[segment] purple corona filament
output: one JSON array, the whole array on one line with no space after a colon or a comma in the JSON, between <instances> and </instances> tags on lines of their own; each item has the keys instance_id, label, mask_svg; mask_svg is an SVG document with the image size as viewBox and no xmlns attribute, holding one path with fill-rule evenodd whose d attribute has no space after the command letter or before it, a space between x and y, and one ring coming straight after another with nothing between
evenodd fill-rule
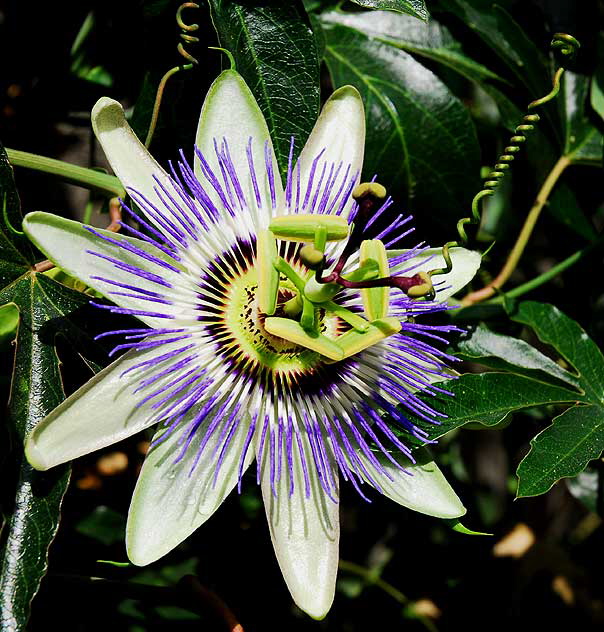
<instances>
[{"instance_id":1,"label":"purple corona filament","mask_svg":"<svg viewBox=\"0 0 604 632\"><path fill-rule=\"evenodd\" d=\"M211 152L194 151L204 182L200 181L182 154L168 179L156 179L154 202L135 189L128 192L138 208L123 207L134 226L121 224L135 240L87 227L88 232L109 247L112 256L90 249L85 252L103 263L103 272L92 277L105 285L104 294L131 300L126 307L92 303L115 313L145 317L156 324L147 328L117 329L97 336L125 335L126 342L116 345L110 355L125 351L139 354L138 361L121 374L126 384L164 430L154 441L154 447L178 434L178 448L173 455L174 464L186 461L191 477L203 458L215 463L214 486L230 452L241 434L237 467L240 485L252 445L256 451L259 481L264 467L275 495L279 481L286 480L289 495L295 492L297 484L308 498L314 474L327 497L337 501L337 469L365 499L361 485L364 481L381 491L380 478L393 479L384 463L404 471L395 452L413 462L412 453L401 438L401 430L421 441L428 441L428 434L409 415L435 425L444 416L418 396L451 394L434 383L450 377L444 363L455 360L429 343L442 343L455 326L418 324L408 318L441 311L448 307L432 300L414 301L405 294L421 281L417 268L427 262L423 243L389 260L392 277L361 282L345 281L350 260L370 230L386 244L400 240L414 230L408 225L412 218L398 214L388 226L376 231L378 219L382 227L393 202L389 197L377 206L374 199L360 199L349 215L354 227L346 244L329 244L325 259L336 262L330 275L316 274L321 282L334 281L343 286L336 302L355 313L362 310L358 289L391 286L390 315L401 320L401 332L335 364L306 348L275 339L266 332L256 302L256 234L258 218L269 217L282 203L288 213L343 214L360 177L349 164L328 162L323 149L313 158L307 180L302 181L299 164L294 166L294 143L290 145L283 201L278 200L272 153L267 143L258 151L250 137L245 148L247 173L238 173L226 138L216 138ZM299 245L281 243L279 253L302 274L308 273L299 257ZM335 335L349 327L335 316L325 315L321 325ZM272 209L263 208L262 191L267 191ZM120 280L111 279L111 268L121 271ZM283 288L283 301L291 298Z\"/></svg>"}]
</instances>

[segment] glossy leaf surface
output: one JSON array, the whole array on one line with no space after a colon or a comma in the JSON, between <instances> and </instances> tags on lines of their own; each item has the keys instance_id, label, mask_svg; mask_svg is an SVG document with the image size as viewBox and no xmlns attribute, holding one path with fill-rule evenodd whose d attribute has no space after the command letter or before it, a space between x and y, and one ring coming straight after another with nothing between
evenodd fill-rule
<instances>
[{"instance_id":1,"label":"glossy leaf surface","mask_svg":"<svg viewBox=\"0 0 604 632\"><path fill-rule=\"evenodd\" d=\"M429 16L425 4L424 0L351 0L361 6L373 9L394 11L407 14L424 21L427 21Z\"/></svg>"},{"instance_id":2,"label":"glossy leaf surface","mask_svg":"<svg viewBox=\"0 0 604 632\"><path fill-rule=\"evenodd\" d=\"M587 164L601 167L604 148L604 137L598 128L593 123L588 113L590 83L588 77L569 72L564 74L564 106L565 118L564 122L565 140L564 152L574 164Z\"/></svg>"},{"instance_id":3,"label":"glossy leaf surface","mask_svg":"<svg viewBox=\"0 0 604 632\"><path fill-rule=\"evenodd\" d=\"M42 474L33 470L23 457L22 446L25 434L64 398L55 340L60 332L75 341L81 334L64 318L89 301L87 297L56 282L42 274L35 273L30 267L33 257L31 248L14 229L21 224L19 202L12 178L12 171L0 146L0 199L8 200L0 231L0 267L1 273L0 306L10 305L19 312L14 367L8 413L5 420L12 447L8 462L16 469L4 472L5 480L17 480L13 505L6 508L5 543L2 554L0 576L0 605L2 629L24 630L29 614L30 604L46 571L48 549L57 531L61 501L69 479L69 469L64 467Z\"/></svg>"},{"instance_id":4,"label":"glossy leaf surface","mask_svg":"<svg viewBox=\"0 0 604 632\"><path fill-rule=\"evenodd\" d=\"M324 28L326 39L326 61L335 86L351 84L358 89L364 100L367 119L367 139L364 169L365 179L376 175L398 199L407 199L406 207L429 210L436 217L458 217L467 208L478 185L478 150L474 128L467 111L461 103L434 74L406 53L343 25L325 23Z\"/></svg>"},{"instance_id":5,"label":"glossy leaf surface","mask_svg":"<svg viewBox=\"0 0 604 632\"><path fill-rule=\"evenodd\" d=\"M551 424L531 440L531 449L516 471L519 477L518 497L534 496L547 492L559 479L575 476L604 450L604 357L594 342L578 324L551 305L526 300L510 313L511 319L529 326L543 343L551 346L561 357L556 364L535 349L529 351L523 342L479 329L478 339L473 343L461 343L462 354L476 358L499 369L508 368L510 372L467 374L445 385L454 395L440 400L438 409L449 416L441 425L433 426L423 423L431 438L436 438L471 421L477 421L485 425L496 425L511 411L548 404L566 405L566 409L554 418ZM496 357L497 363L489 362L489 356Z\"/></svg>"},{"instance_id":6,"label":"glossy leaf surface","mask_svg":"<svg viewBox=\"0 0 604 632\"><path fill-rule=\"evenodd\" d=\"M339 24L398 48L431 59L449 67L472 80L500 80L498 75L482 64L463 53L460 41L456 40L448 29L433 19L425 24L409 16L390 12L350 13L335 10L321 14L321 21L325 24Z\"/></svg>"}]
</instances>

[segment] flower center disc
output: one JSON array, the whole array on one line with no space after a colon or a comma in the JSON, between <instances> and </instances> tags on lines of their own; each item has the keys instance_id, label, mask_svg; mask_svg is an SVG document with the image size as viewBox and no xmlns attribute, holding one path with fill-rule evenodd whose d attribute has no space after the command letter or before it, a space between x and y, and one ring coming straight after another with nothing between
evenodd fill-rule
<instances>
[{"instance_id":1,"label":"flower center disc","mask_svg":"<svg viewBox=\"0 0 604 632\"><path fill-rule=\"evenodd\" d=\"M295 375L299 378L314 373L318 367L325 366L325 358L318 353L288 340L270 334L264 327L265 315L259 309L257 297L258 283L258 274L252 254L245 263L241 261L225 269L224 265L215 267L201 284L206 300L211 289L212 305L206 304L203 311L209 310L211 315L199 317L216 343L216 351L235 369L257 369L252 373L264 372ZM321 309L318 315L320 333L334 339L349 327L334 314ZM297 294L287 277L281 276L280 280L276 316L287 317L282 306ZM307 277L308 271L297 261L288 261L300 276Z\"/></svg>"},{"instance_id":2,"label":"flower center disc","mask_svg":"<svg viewBox=\"0 0 604 632\"><path fill-rule=\"evenodd\" d=\"M233 337L232 347L236 347L251 361L276 372L306 372L323 363L323 357L316 352L269 333L264 327L266 315L260 312L256 295L258 286L257 274L254 268L232 281L225 298L224 325ZM339 333L341 327L340 318L320 309L319 322L320 333L334 339ZM281 277L280 282L276 315L284 317L283 305L297 294L286 277Z\"/></svg>"}]
</instances>

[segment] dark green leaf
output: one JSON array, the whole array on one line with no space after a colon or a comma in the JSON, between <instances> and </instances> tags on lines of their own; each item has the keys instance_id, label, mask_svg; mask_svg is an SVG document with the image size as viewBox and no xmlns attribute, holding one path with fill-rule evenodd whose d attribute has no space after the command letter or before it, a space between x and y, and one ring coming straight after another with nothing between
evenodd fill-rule
<instances>
[{"instance_id":1,"label":"dark green leaf","mask_svg":"<svg viewBox=\"0 0 604 632\"><path fill-rule=\"evenodd\" d=\"M528 89L530 94L542 96L548 93L551 89L551 84L548 68L545 57L526 33L513 19L502 6L483 0L442 0L443 6L453 13L492 49L511 71Z\"/></svg>"},{"instance_id":2,"label":"dark green leaf","mask_svg":"<svg viewBox=\"0 0 604 632\"><path fill-rule=\"evenodd\" d=\"M442 0L443 6L454 14L481 39L499 57L509 70L524 86L530 101L548 94L552 88L550 73L550 66L544 53L503 7L504 1L494 5L491 0ZM554 106L548 105L538 111L550 121L554 133L559 135L560 125L558 112Z\"/></svg>"},{"instance_id":3,"label":"dark green leaf","mask_svg":"<svg viewBox=\"0 0 604 632\"><path fill-rule=\"evenodd\" d=\"M557 402L575 402L579 396L576 391L552 385L529 378L509 373L491 372L493 373L467 374L457 379L440 385L454 395L450 397L444 397L435 402L433 398L427 400L441 412L447 415L440 425L431 425L421 421L419 425L429 433L429 439L435 439L470 422L478 422L486 426L493 426L501 422L510 411ZM418 423L415 418L413 423Z\"/></svg>"},{"instance_id":4,"label":"dark green leaf","mask_svg":"<svg viewBox=\"0 0 604 632\"><path fill-rule=\"evenodd\" d=\"M462 49L461 43L455 39L448 29L432 18L429 22L423 23L408 16L388 12L352 13L332 10L323 13L320 20L325 24L339 24L358 31L382 42L437 62L453 70L468 79L479 83L482 89L495 101L500 113L502 124L510 131L514 129L520 120L522 114L506 95L487 81L503 81L498 75L466 54Z\"/></svg>"},{"instance_id":5,"label":"dark green leaf","mask_svg":"<svg viewBox=\"0 0 604 632\"><path fill-rule=\"evenodd\" d=\"M519 480L518 497L531 496L544 493L560 478L574 476L584 469L589 461L598 457L604 448L604 357L597 346L580 326L551 305L527 301L519 304L510 317L531 327L542 342L551 345L577 372L580 385L585 394L576 398L576 403L586 404L572 407L554 419L552 424L531 441L531 450L518 467Z\"/></svg>"},{"instance_id":6,"label":"dark green leaf","mask_svg":"<svg viewBox=\"0 0 604 632\"><path fill-rule=\"evenodd\" d=\"M542 342L551 346L560 357L559 363L555 363L536 350L529 350L525 343L500 336L479 327L476 341L466 341L461 344L462 353L492 365L482 357L495 356L515 373L526 373L525 377L512 374L487 373L478 375L465 375L447 387L456 395L454 401L445 402L439 409L449 415L443 425L429 431L431 438L474 419L489 426L509 410L544 404L575 404L553 419L553 423L531 441L531 449L519 466L517 473L519 477L518 496L523 497L545 493L561 478L574 476L584 469L590 460L597 458L604 449L604 357L596 345L577 323L560 312L555 306L528 301L516 304L509 317L532 328ZM534 380L525 372L535 369L552 377L577 386L578 390L569 390ZM565 369L558 365L566 363Z\"/></svg>"},{"instance_id":7,"label":"dark green leaf","mask_svg":"<svg viewBox=\"0 0 604 632\"><path fill-rule=\"evenodd\" d=\"M600 33L598 37L597 46L597 56L596 54L597 64L591 81L590 92L590 103L592 108L599 116L602 122L604 119L604 34Z\"/></svg>"},{"instance_id":8,"label":"dark green leaf","mask_svg":"<svg viewBox=\"0 0 604 632\"><path fill-rule=\"evenodd\" d=\"M583 470L588 462L599 457L604 447L604 407L600 405L579 405L570 408L554 419L551 425L531 440L531 450L519 466L517 472L519 479L518 497L534 496L545 493L561 478L574 476Z\"/></svg>"},{"instance_id":9,"label":"dark green leaf","mask_svg":"<svg viewBox=\"0 0 604 632\"><path fill-rule=\"evenodd\" d=\"M424 0L351 0L361 6L373 9L394 11L408 14L426 22L429 17Z\"/></svg>"},{"instance_id":10,"label":"dark green leaf","mask_svg":"<svg viewBox=\"0 0 604 632\"><path fill-rule=\"evenodd\" d=\"M54 345L55 336L66 328L66 315L88 302L84 295L64 287L45 277L32 272L25 275L0 292L0 304L13 303L18 307L20 314L8 417L9 428L15 446L21 446L25 435L32 427L62 401L63 394L59 364ZM58 524L61 501L69 479L69 467L54 468L50 473L35 472L24 458L19 447L13 453L19 472L14 504L11 517L6 526L6 544L3 552L0 582L2 629L24 630L29 613L29 606L46 571L48 548L54 537Z\"/></svg>"},{"instance_id":11,"label":"dark green leaf","mask_svg":"<svg viewBox=\"0 0 604 632\"><path fill-rule=\"evenodd\" d=\"M585 392L586 402L596 403L604 397L604 357L595 343L577 323L563 314L557 307L548 304L531 301L524 301L517 304L516 308L510 313L510 318L531 327L541 341L553 347L577 372L581 387Z\"/></svg>"},{"instance_id":12,"label":"dark green leaf","mask_svg":"<svg viewBox=\"0 0 604 632\"><path fill-rule=\"evenodd\" d=\"M511 411L548 404L566 404L571 406L552 420L552 424L531 440L531 450L519 465L517 473L519 477L518 497L533 496L547 492L559 479L575 476L604 451L604 357L596 345L577 323L560 312L555 306L528 301L517 304L509 317L532 328L542 342L551 346L561 359L556 364L525 343L492 333L482 327L476 330L476 340L463 341L460 346L463 354L499 368L510 368L510 373L468 374L442 385L452 393L454 397L442 397L435 405L434 398L425 399L448 417L436 427L414 418L414 422L426 430L430 439L435 439L456 428L475 421L487 426L496 425ZM554 378L575 386L571 388L535 379L535 370L547 379ZM495 356L500 363L491 361Z\"/></svg>"},{"instance_id":13,"label":"dark green leaf","mask_svg":"<svg viewBox=\"0 0 604 632\"><path fill-rule=\"evenodd\" d=\"M604 144L604 137L589 119L586 109L588 103L590 82L588 77L565 71L563 78L565 121L565 147L564 152L573 163L591 164L597 166L602 166Z\"/></svg>"},{"instance_id":14,"label":"dark green leaf","mask_svg":"<svg viewBox=\"0 0 604 632\"><path fill-rule=\"evenodd\" d=\"M11 342L15 339L19 320L19 312L16 306L11 303L0 306L0 352L6 352L9 348Z\"/></svg>"},{"instance_id":15,"label":"dark green leaf","mask_svg":"<svg viewBox=\"0 0 604 632\"><path fill-rule=\"evenodd\" d=\"M583 138L582 142L578 144L569 157L574 164L582 164L600 167L603 161L604 147L604 136L593 126Z\"/></svg>"},{"instance_id":16,"label":"dark green leaf","mask_svg":"<svg viewBox=\"0 0 604 632\"><path fill-rule=\"evenodd\" d=\"M106 506L101 505L97 507L87 516L77 524L76 529L77 531L98 541L107 546L124 540L125 518L121 514Z\"/></svg>"},{"instance_id":17,"label":"dark green leaf","mask_svg":"<svg viewBox=\"0 0 604 632\"><path fill-rule=\"evenodd\" d=\"M222 46L233 54L238 72L242 75L255 96L265 116L273 141L277 160L282 173L286 173L292 135L295 139L296 156L302 148L318 116L320 101L319 64L313 32L301 1L283 2L279 0L269 0L258 6L244 0L211 0L213 21Z\"/></svg>"},{"instance_id":18,"label":"dark green leaf","mask_svg":"<svg viewBox=\"0 0 604 632\"><path fill-rule=\"evenodd\" d=\"M340 24L325 24L326 60L335 87L351 84L359 89L365 104L367 120L367 136L364 173L369 178L375 174L397 197L404 196L415 201L413 206L428 210L436 218L457 218L468 208L472 197L479 185L478 147L474 128L468 113L461 103L436 76L406 53Z\"/></svg>"},{"instance_id":19,"label":"dark green leaf","mask_svg":"<svg viewBox=\"0 0 604 632\"><path fill-rule=\"evenodd\" d=\"M106 87L111 87L113 83L113 78L110 72L90 58L89 53L88 41L94 37L94 33L96 17L94 12L90 12L85 18L73 44L70 52L72 61L71 64L71 72L79 78Z\"/></svg>"},{"instance_id":20,"label":"dark green leaf","mask_svg":"<svg viewBox=\"0 0 604 632\"><path fill-rule=\"evenodd\" d=\"M27 239L21 234L21 226L22 218L19 198L15 186L13 171L3 147L0 143L0 288L4 286L23 274L33 261L33 255L31 247Z\"/></svg>"},{"instance_id":21,"label":"dark green leaf","mask_svg":"<svg viewBox=\"0 0 604 632\"><path fill-rule=\"evenodd\" d=\"M460 44L445 27L432 19L426 24L407 16L389 12L349 13L338 11L330 11L321 15L322 22L326 24L339 24L396 47L434 60L453 69L469 79L480 82L488 79L501 80L496 74L483 65L464 54Z\"/></svg>"}]
</instances>

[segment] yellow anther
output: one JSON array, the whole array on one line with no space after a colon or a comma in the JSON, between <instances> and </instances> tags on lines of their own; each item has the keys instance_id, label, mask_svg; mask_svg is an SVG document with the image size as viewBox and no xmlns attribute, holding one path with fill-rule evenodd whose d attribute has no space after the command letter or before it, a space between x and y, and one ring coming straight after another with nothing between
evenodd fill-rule
<instances>
[{"instance_id":1,"label":"yellow anther","mask_svg":"<svg viewBox=\"0 0 604 632\"><path fill-rule=\"evenodd\" d=\"M326 232L326 241L339 241L347 238L349 233L349 225L344 217L333 215L298 214L278 217L273 219L269 227L270 230L277 238L289 241L302 242L312 242L314 243L318 228L324 228Z\"/></svg>"},{"instance_id":2,"label":"yellow anther","mask_svg":"<svg viewBox=\"0 0 604 632\"><path fill-rule=\"evenodd\" d=\"M423 272L419 272L418 275L424 282L420 284L414 286L408 289L407 294L410 298L417 298L426 297L430 299L433 299L435 295L435 292L431 278L427 273Z\"/></svg>"},{"instance_id":3,"label":"yellow anther","mask_svg":"<svg viewBox=\"0 0 604 632\"><path fill-rule=\"evenodd\" d=\"M388 287L377 287L361 289L361 294L365 313L368 319L372 321L386 316L388 312L390 291ZM360 266L362 267L374 264L377 268L378 272L378 278L389 277L389 272L388 259L386 249L381 240L366 240L361 243L360 252Z\"/></svg>"},{"instance_id":4,"label":"yellow anther","mask_svg":"<svg viewBox=\"0 0 604 632\"><path fill-rule=\"evenodd\" d=\"M270 316L275 313L277 303L279 284L279 273L274 266L274 262L278 256L276 240L274 235L268 230L258 231L257 240L258 293L257 294L259 311Z\"/></svg>"},{"instance_id":5,"label":"yellow anther","mask_svg":"<svg viewBox=\"0 0 604 632\"><path fill-rule=\"evenodd\" d=\"M359 184L353 189L352 196L356 201L367 196L371 196L380 200L386 198L387 192L384 186L376 182L367 182Z\"/></svg>"},{"instance_id":6,"label":"yellow anther","mask_svg":"<svg viewBox=\"0 0 604 632\"><path fill-rule=\"evenodd\" d=\"M342 350L345 358L352 356L370 347L384 339L401 331L401 323L395 318L389 317L387 318L379 319L372 322L365 333L352 329L336 339L337 344Z\"/></svg>"}]
</instances>

